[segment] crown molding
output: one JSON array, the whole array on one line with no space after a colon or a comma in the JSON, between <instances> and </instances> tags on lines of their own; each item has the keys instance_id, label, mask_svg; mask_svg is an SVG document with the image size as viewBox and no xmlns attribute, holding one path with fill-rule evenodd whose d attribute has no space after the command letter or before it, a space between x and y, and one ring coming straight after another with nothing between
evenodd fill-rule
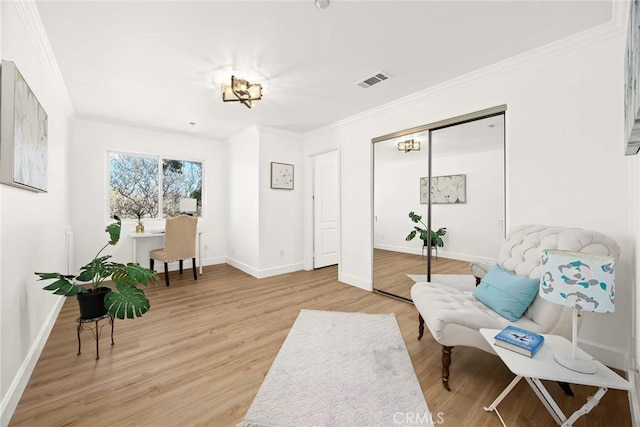
<instances>
[{"instance_id":1,"label":"crown molding","mask_svg":"<svg viewBox=\"0 0 640 427\"><path fill-rule=\"evenodd\" d=\"M259 132L270 133L272 134L295 138L302 138L303 134L271 126L267 126L258 124L255 125Z\"/></svg>"},{"instance_id":2,"label":"crown molding","mask_svg":"<svg viewBox=\"0 0 640 427\"><path fill-rule=\"evenodd\" d=\"M524 68L531 65L593 44L619 35L626 32L626 26L629 2L612 1L612 18L605 23L506 59L436 85L424 90L409 95L308 132L309 135L338 129L358 122L382 113L388 113L421 102L427 101L441 95L497 76L502 74Z\"/></svg>"},{"instance_id":3,"label":"crown molding","mask_svg":"<svg viewBox=\"0 0 640 427\"><path fill-rule=\"evenodd\" d=\"M259 135L259 128L257 124L254 124L233 135L226 139L230 143L234 143L237 139L246 135L254 131L256 135Z\"/></svg>"},{"instance_id":4,"label":"crown molding","mask_svg":"<svg viewBox=\"0 0 640 427\"><path fill-rule=\"evenodd\" d=\"M44 69L53 82L65 115L69 118L75 118L75 111L51 46L49 41L36 5L35 1L31 0L16 0L18 1L7 2L3 4L12 4L15 8L29 36L35 47Z\"/></svg>"},{"instance_id":5,"label":"crown molding","mask_svg":"<svg viewBox=\"0 0 640 427\"><path fill-rule=\"evenodd\" d=\"M228 139L222 138L212 138L201 134L167 128L157 127L142 125L132 122L123 121L101 116L86 115L82 114L77 114L72 120L72 124L79 123L88 123L94 126L104 126L114 128L126 128L140 132L153 133L157 133L165 135L172 135L191 138L192 139L207 142L224 143L228 142Z\"/></svg>"}]
</instances>

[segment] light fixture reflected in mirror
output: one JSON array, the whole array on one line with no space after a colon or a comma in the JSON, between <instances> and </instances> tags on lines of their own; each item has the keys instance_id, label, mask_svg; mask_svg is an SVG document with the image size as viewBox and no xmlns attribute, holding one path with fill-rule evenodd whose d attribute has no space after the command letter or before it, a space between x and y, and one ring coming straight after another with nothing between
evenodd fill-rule
<instances>
[{"instance_id":1,"label":"light fixture reflected in mirror","mask_svg":"<svg viewBox=\"0 0 640 427\"><path fill-rule=\"evenodd\" d=\"M317 8L321 9L325 9L329 6L330 0L315 0L315 4Z\"/></svg>"},{"instance_id":2,"label":"light fixture reflected in mirror","mask_svg":"<svg viewBox=\"0 0 640 427\"><path fill-rule=\"evenodd\" d=\"M250 109L252 106L252 102L262 98L262 87L260 84L250 83L246 80L236 78L232 75L231 80L231 84L222 84L222 97L224 102L228 102L239 101Z\"/></svg>"},{"instance_id":3,"label":"light fixture reflected in mirror","mask_svg":"<svg viewBox=\"0 0 640 427\"><path fill-rule=\"evenodd\" d=\"M409 140L398 142L398 151L408 152L413 151L420 151L420 141L417 141L413 139Z\"/></svg>"}]
</instances>

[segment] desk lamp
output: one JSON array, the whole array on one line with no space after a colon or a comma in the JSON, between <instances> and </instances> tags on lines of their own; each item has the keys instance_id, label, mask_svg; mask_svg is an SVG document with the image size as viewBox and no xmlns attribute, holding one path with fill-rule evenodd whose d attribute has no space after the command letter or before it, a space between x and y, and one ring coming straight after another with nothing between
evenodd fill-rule
<instances>
[{"instance_id":1,"label":"desk lamp","mask_svg":"<svg viewBox=\"0 0 640 427\"><path fill-rule=\"evenodd\" d=\"M186 213L192 215L197 211L197 200L194 198L180 198L179 201L179 211L182 213Z\"/></svg>"},{"instance_id":2,"label":"desk lamp","mask_svg":"<svg viewBox=\"0 0 640 427\"><path fill-rule=\"evenodd\" d=\"M614 277L615 259L611 257L595 255L585 253L556 250L545 250L542 255L540 289L538 294L543 298L557 304L572 308L572 343L571 352L559 350L554 354L554 360L561 365L569 369L582 373L593 374L597 369L596 364L591 360L582 359L576 356L577 340L577 325L581 310L602 313L612 313L614 309L614 298L615 294Z\"/></svg>"}]
</instances>

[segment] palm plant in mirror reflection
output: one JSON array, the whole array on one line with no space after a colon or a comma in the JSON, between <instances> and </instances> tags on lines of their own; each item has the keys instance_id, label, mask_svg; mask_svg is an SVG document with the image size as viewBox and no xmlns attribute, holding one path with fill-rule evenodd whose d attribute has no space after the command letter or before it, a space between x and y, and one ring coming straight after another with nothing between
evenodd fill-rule
<instances>
[{"instance_id":1,"label":"palm plant in mirror reflection","mask_svg":"<svg viewBox=\"0 0 640 427\"><path fill-rule=\"evenodd\" d=\"M419 238L423 240L425 247L427 244L428 236L427 232L427 228L426 224L422 220L422 216L415 213L416 212L411 211L408 215L412 222L416 224L421 224L424 228L415 225L413 230L406 236L406 241L410 241L416 237L419 232ZM431 230L431 245L434 246L443 247L444 245L443 237L447 232L447 228L439 228L437 231Z\"/></svg>"}]
</instances>

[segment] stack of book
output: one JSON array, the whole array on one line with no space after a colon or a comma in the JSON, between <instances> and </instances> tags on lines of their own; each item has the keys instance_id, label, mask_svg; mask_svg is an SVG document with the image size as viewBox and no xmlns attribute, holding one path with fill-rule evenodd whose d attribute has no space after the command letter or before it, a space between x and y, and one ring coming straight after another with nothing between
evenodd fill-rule
<instances>
[{"instance_id":1,"label":"stack of book","mask_svg":"<svg viewBox=\"0 0 640 427\"><path fill-rule=\"evenodd\" d=\"M541 335L524 329L509 325L502 330L494 337L495 341L495 345L517 352L526 356L531 357L535 354L544 342L544 337Z\"/></svg>"}]
</instances>

